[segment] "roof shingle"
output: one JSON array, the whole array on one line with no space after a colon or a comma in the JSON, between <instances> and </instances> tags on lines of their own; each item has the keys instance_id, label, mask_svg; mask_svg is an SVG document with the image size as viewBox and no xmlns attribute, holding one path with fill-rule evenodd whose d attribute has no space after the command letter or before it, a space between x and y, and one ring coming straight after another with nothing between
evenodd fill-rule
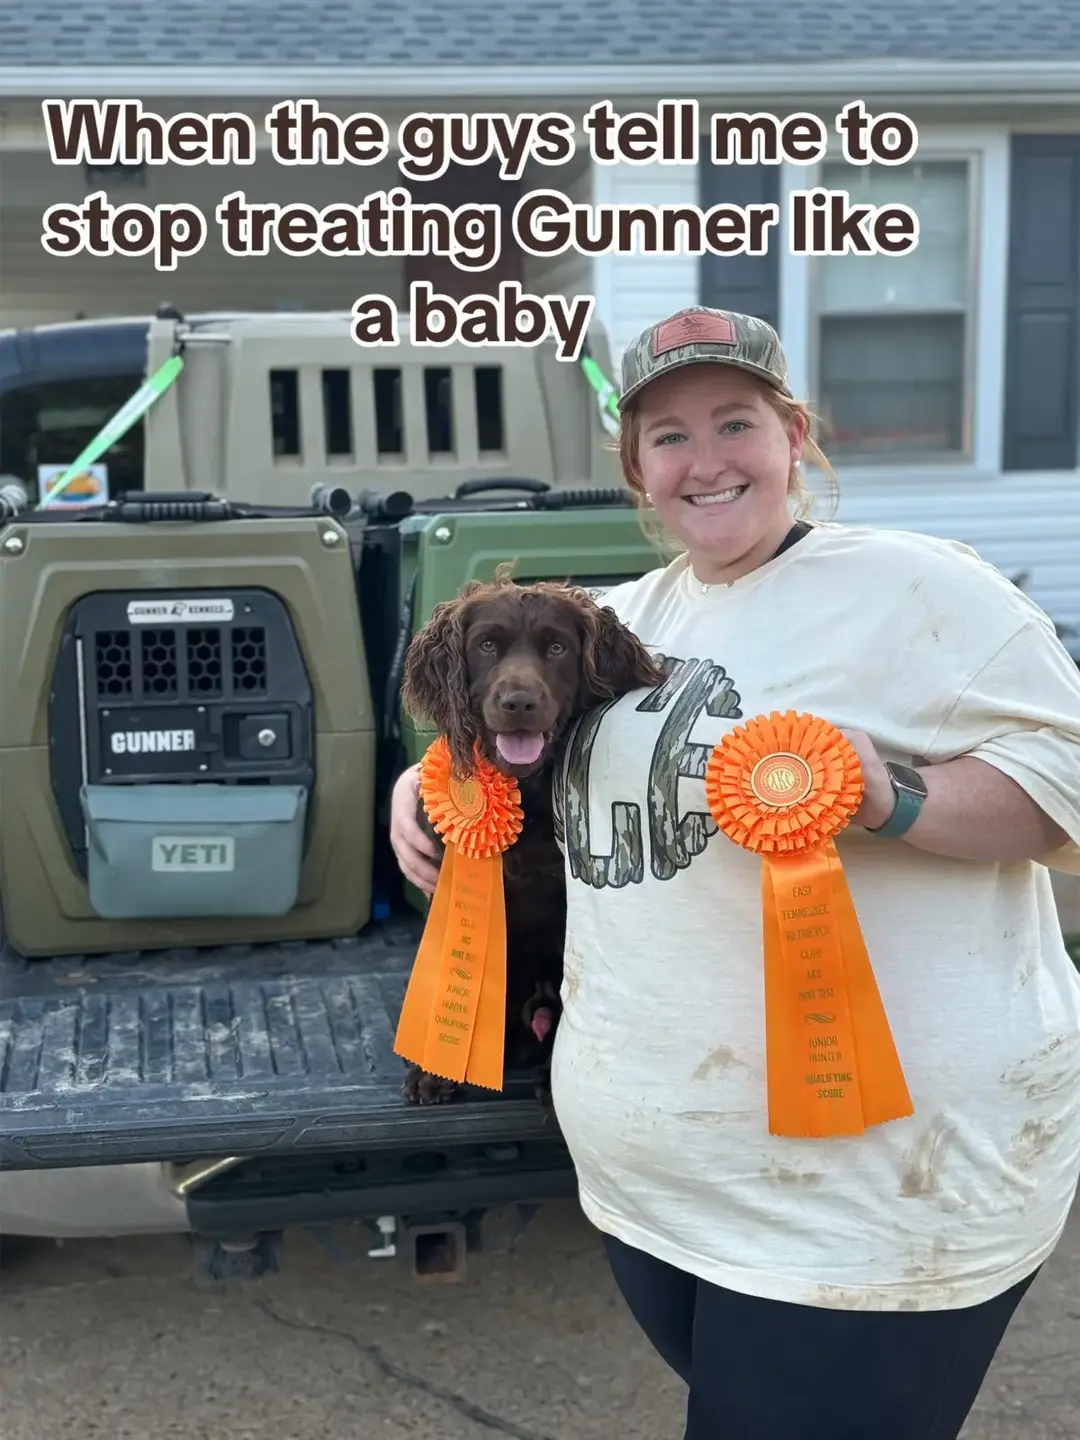
<instances>
[{"instance_id":1,"label":"roof shingle","mask_svg":"<svg viewBox=\"0 0 1080 1440\"><path fill-rule=\"evenodd\" d=\"M1076 0L1036 0L1029 8L1004 0L798 0L560 0L495 0L490 6L426 0L200 0L35 0L20 4L0 3L0 65L9 70L22 67L287 68L294 66L391 67L586 67L628 65L740 65L882 60L1057 61L1080 58L1080 3Z\"/></svg>"}]
</instances>

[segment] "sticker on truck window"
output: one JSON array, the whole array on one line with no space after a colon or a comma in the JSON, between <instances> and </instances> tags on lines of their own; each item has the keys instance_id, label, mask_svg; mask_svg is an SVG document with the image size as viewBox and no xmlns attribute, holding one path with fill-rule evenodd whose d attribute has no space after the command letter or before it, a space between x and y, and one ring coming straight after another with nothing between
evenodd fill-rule
<instances>
[{"instance_id":1,"label":"sticker on truck window","mask_svg":"<svg viewBox=\"0 0 1080 1440\"><path fill-rule=\"evenodd\" d=\"M147 601L130 601L127 606L127 617L129 624L194 623L219 623L232 621L234 614L234 605L232 599L224 598L174 599Z\"/></svg>"},{"instance_id":2,"label":"sticker on truck window","mask_svg":"<svg viewBox=\"0 0 1080 1440\"><path fill-rule=\"evenodd\" d=\"M230 836L182 837L163 835L152 837L151 867L154 872L212 872L233 871L235 867L235 840Z\"/></svg>"}]
</instances>

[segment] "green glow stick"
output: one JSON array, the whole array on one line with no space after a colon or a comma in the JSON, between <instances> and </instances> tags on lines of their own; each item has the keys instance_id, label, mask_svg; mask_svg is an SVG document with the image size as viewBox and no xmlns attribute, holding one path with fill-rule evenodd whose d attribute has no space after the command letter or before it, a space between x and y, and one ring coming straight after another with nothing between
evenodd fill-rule
<instances>
[{"instance_id":1,"label":"green glow stick","mask_svg":"<svg viewBox=\"0 0 1080 1440\"><path fill-rule=\"evenodd\" d=\"M587 351L581 356L580 364L589 382L598 395L602 412L606 411L617 423L620 418L617 404L618 392L604 374L593 357Z\"/></svg>"},{"instance_id":2,"label":"green glow stick","mask_svg":"<svg viewBox=\"0 0 1080 1440\"><path fill-rule=\"evenodd\" d=\"M173 383L183 368L184 360L178 355L170 358L151 376L138 389L58 478L54 486L39 500L38 509L42 509L59 494L86 468L93 463L113 444L118 441Z\"/></svg>"}]
</instances>

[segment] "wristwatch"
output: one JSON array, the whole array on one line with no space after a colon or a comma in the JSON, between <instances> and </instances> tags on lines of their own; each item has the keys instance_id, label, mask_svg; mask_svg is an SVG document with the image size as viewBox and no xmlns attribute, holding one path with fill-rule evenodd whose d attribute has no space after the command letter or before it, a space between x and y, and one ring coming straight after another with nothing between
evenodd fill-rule
<instances>
[{"instance_id":1,"label":"wristwatch","mask_svg":"<svg viewBox=\"0 0 1080 1440\"><path fill-rule=\"evenodd\" d=\"M927 795L927 786L918 772L910 767L886 761L886 767L895 795L894 809L886 822L878 827L866 827L870 833L886 838L898 838L907 832L916 820Z\"/></svg>"}]
</instances>

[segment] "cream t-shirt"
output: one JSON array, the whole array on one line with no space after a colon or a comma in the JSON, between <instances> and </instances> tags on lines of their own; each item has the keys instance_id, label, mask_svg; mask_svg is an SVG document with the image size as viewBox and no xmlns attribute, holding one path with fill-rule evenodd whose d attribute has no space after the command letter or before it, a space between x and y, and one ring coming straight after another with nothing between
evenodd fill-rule
<instances>
[{"instance_id":1,"label":"cream t-shirt","mask_svg":"<svg viewBox=\"0 0 1080 1440\"><path fill-rule=\"evenodd\" d=\"M732 586L701 587L683 558L603 597L640 638L673 666L666 684L590 712L573 732L555 787L557 823L567 866L568 912L563 1003L551 1074L556 1112L576 1166L583 1210L598 1228L706 1280L760 1297L842 1308L921 1310L970 1306L1009 1288L1045 1259L1061 1233L1080 1174L1080 978L1065 949L1045 864L954 862L850 826L837 844L914 1104L914 1116L834 1140L772 1137L767 1126L760 861L718 833L705 801L703 771L712 747L742 719L791 707L870 734L883 758L914 764L977 755L1021 784L1072 837L1046 863L1080 873L1080 675L1042 611L966 546L921 535L828 524Z\"/></svg>"}]
</instances>

